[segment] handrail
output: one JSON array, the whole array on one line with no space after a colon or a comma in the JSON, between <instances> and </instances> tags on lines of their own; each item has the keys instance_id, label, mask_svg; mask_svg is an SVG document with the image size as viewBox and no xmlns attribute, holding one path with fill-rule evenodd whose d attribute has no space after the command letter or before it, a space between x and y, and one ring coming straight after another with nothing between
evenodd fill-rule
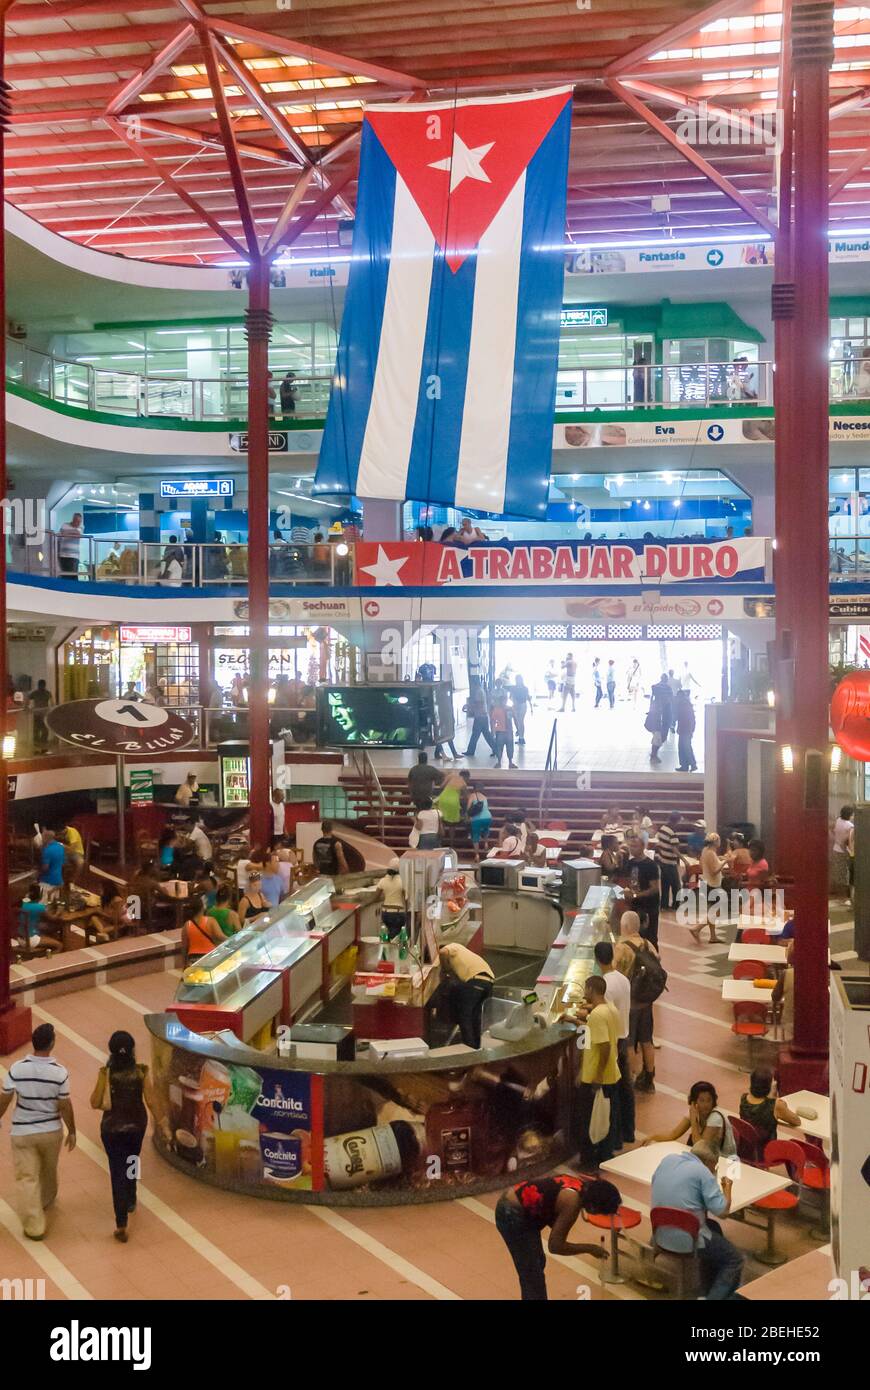
<instances>
[{"instance_id":1,"label":"handrail","mask_svg":"<svg viewBox=\"0 0 870 1390\"><path fill-rule=\"evenodd\" d=\"M115 370L37 350L16 339L7 338L7 381L73 407L144 418L159 417L198 421L247 419L247 374L227 373L219 377L190 377ZM747 362L717 361L693 364L669 363L606 367L560 366L557 375L556 411L706 407L718 405L772 405L774 364L769 361ZM870 399L870 359L840 358L829 361L830 401ZM296 400L288 418L325 418L334 375L333 365L322 373L295 373L294 385ZM274 370L270 416L277 424L284 418L279 393L281 369Z\"/></svg>"},{"instance_id":2,"label":"handrail","mask_svg":"<svg viewBox=\"0 0 870 1390\"><path fill-rule=\"evenodd\" d=\"M195 740L188 748L179 750L179 755L198 749L211 749L221 742L243 733L249 712L248 706L221 705L212 707L196 704L166 705L169 710L192 724ZM286 706L269 704L269 720L273 738L289 734L289 746L295 748L316 746L315 707L311 705ZM35 711L24 706L10 705L7 711L7 729L16 737L16 747L10 757L26 756L27 752L54 746L55 740L46 730L36 740L37 714L42 717L47 711ZM144 704L154 703L139 695L138 701ZM217 723L225 720L225 728L220 730ZM285 722L282 716L291 716ZM281 638L274 638L277 645Z\"/></svg>"},{"instance_id":3,"label":"handrail","mask_svg":"<svg viewBox=\"0 0 870 1390\"><path fill-rule=\"evenodd\" d=\"M72 407L144 418L165 417L194 421L245 420L247 412L247 375L229 372L219 377L193 377L115 370L42 352L9 337L7 341L7 381ZM560 366L557 375L556 412L607 409L687 408L693 406L772 405L773 393L773 363L764 361L743 364L725 361L693 364L670 363L612 367ZM314 419L325 417L335 372L332 366L321 373L295 373L296 400L290 417ZM864 359L835 359L830 362L830 397L832 401L870 399L870 363L864 368ZM284 416L280 403L280 368L273 373L270 416L277 424Z\"/></svg>"},{"instance_id":4,"label":"handrail","mask_svg":"<svg viewBox=\"0 0 870 1390\"><path fill-rule=\"evenodd\" d=\"M554 716L547 752L539 796L538 813L538 825L542 826L551 785L553 772L558 771L558 720Z\"/></svg>"},{"instance_id":5,"label":"handrail","mask_svg":"<svg viewBox=\"0 0 870 1390\"><path fill-rule=\"evenodd\" d=\"M386 797L375 766L368 749L356 748L351 751L351 759L358 775L362 779L366 795L370 802L377 801L378 810L377 815L380 841L383 842L385 833Z\"/></svg>"}]
</instances>

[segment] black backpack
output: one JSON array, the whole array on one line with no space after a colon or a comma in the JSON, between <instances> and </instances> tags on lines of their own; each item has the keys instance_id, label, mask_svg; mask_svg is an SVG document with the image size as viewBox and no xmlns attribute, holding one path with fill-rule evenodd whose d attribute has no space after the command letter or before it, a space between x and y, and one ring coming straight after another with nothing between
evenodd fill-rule
<instances>
[{"instance_id":1,"label":"black backpack","mask_svg":"<svg viewBox=\"0 0 870 1390\"><path fill-rule=\"evenodd\" d=\"M312 855L315 867L322 874L333 874L338 871L337 856L335 847L336 841L335 837L323 837L314 842Z\"/></svg>"},{"instance_id":2,"label":"black backpack","mask_svg":"<svg viewBox=\"0 0 870 1390\"><path fill-rule=\"evenodd\" d=\"M667 987L668 975L659 958L646 948L639 948L628 942L635 955L630 979L631 995L631 1005L641 1007L653 1004Z\"/></svg>"}]
</instances>

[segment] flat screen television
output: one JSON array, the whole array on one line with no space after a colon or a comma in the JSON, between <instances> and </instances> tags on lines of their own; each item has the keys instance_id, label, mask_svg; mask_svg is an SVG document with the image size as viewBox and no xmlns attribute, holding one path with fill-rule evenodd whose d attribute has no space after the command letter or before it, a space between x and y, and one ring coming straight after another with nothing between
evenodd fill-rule
<instances>
[{"instance_id":1,"label":"flat screen television","mask_svg":"<svg viewBox=\"0 0 870 1390\"><path fill-rule=\"evenodd\" d=\"M452 688L449 682L406 682L400 684L332 685L320 686L317 690L317 741L320 746L360 747L423 748L452 738L455 732L452 699Z\"/></svg>"}]
</instances>

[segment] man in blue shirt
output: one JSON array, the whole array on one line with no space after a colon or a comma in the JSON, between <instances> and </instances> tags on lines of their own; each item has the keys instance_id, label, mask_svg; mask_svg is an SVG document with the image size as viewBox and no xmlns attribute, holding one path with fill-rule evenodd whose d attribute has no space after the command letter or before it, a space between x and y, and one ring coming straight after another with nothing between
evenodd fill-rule
<instances>
[{"instance_id":1,"label":"man in blue shirt","mask_svg":"<svg viewBox=\"0 0 870 1390\"><path fill-rule=\"evenodd\" d=\"M53 888L62 886L63 880L62 872L65 859L65 850L62 843L56 839L53 831L45 830L42 837L43 841L40 872L40 883Z\"/></svg>"},{"instance_id":2,"label":"man in blue shirt","mask_svg":"<svg viewBox=\"0 0 870 1390\"><path fill-rule=\"evenodd\" d=\"M743 1256L724 1236L718 1223L708 1219L707 1212L722 1216L727 1215L731 1208L732 1180L723 1176L720 1186L716 1176L719 1152L713 1146L702 1141L680 1153L666 1155L653 1174L651 1206L673 1208L691 1213L699 1220L698 1253L702 1285L707 1301L723 1301L733 1296L741 1282ZM687 1232L663 1227L658 1230L658 1242L662 1248L684 1254L691 1246Z\"/></svg>"}]
</instances>

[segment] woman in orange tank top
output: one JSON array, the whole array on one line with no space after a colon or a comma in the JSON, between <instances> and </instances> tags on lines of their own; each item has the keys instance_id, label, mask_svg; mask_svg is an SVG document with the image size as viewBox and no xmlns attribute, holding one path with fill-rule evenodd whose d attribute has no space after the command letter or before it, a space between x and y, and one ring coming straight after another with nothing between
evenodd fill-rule
<instances>
[{"instance_id":1,"label":"woman in orange tank top","mask_svg":"<svg viewBox=\"0 0 870 1390\"><path fill-rule=\"evenodd\" d=\"M182 936L182 948L185 965L207 954L218 944L227 938L216 921L205 913L202 897L193 897L190 901L189 916L183 927Z\"/></svg>"}]
</instances>

